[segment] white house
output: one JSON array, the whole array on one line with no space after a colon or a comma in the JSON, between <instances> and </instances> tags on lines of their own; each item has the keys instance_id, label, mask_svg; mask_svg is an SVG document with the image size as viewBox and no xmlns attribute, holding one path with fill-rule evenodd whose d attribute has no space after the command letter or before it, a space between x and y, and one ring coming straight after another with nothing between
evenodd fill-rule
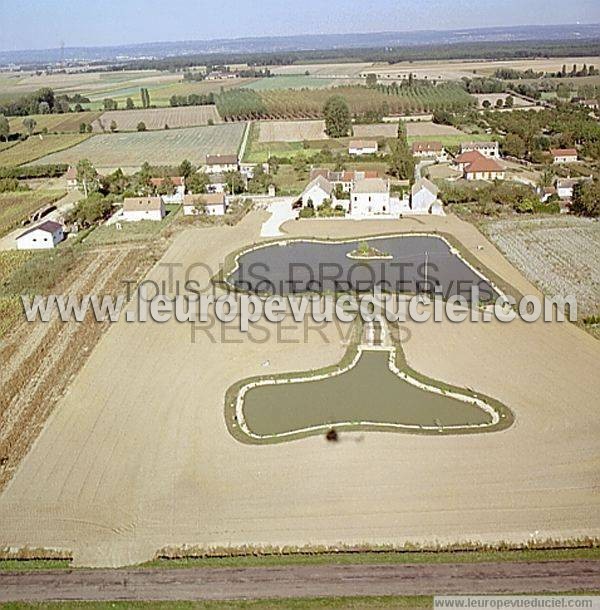
<instances>
[{"instance_id":1,"label":"white house","mask_svg":"<svg viewBox=\"0 0 600 610\"><path fill-rule=\"evenodd\" d=\"M137 197L125 198L122 210L122 219L125 221L139 221L144 220L159 221L163 219L165 215L165 206L161 197L157 196L155 197Z\"/></svg>"},{"instance_id":2,"label":"white house","mask_svg":"<svg viewBox=\"0 0 600 610\"><path fill-rule=\"evenodd\" d=\"M316 209L320 207L326 199L333 199L333 184L326 179L319 175L308 184L301 195L302 207L309 207L311 206Z\"/></svg>"},{"instance_id":3,"label":"white house","mask_svg":"<svg viewBox=\"0 0 600 610\"><path fill-rule=\"evenodd\" d=\"M77 178L77 169L73 166L69 166L69 167L65 175L68 190L76 189L78 185Z\"/></svg>"},{"instance_id":4,"label":"white house","mask_svg":"<svg viewBox=\"0 0 600 610\"><path fill-rule=\"evenodd\" d=\"M214 174L208 174L209 182L206 187L206 191L209 193L226 193L227 182L225 176L222 174L214 173Z\"/></svg>"},{"instance_id":5,"label":"white house","mask_svg":"<svg viewBox=\"0 0 600 610\"><path fill-rule=\"evenodd\" d=\"M447 161L447 154L441 142L430 141L432 142L422 141L424 142L414 142L412 145L412 153L415 158L434 158L438 161Z\"/></svg>"},{"instance_id":6,"label":"white house","mask_svg":"<svg viewBox=\"0 0 600 610\"><path fill-rule=\"evenodd\" d=\"M575 179L568 178L564 179L558 179L556 183L556 193L561 200L568 200L572 199L573 195L573 190L576 184L583 182L588 182L594 179L591 177L581 177L583 178Z\"/></svg>"},{"instance_id":7,"label":"white house","mask_svg":"<svg viewBox=\"0 0 600 610\"><path fill-rule=\"evenodd\" d=\"M226 194L222 193L216 193L196 195L187 195L184 197L183 208L184 215L198 215L202 213L214 216L222 216L226 213L227 205L227 199Z\"/></svg>"},{"instance_id":8,"label":"white house","mask_svg":"<svg viewBox=\"0 0 600 610\"><path fill-rule=\"evenodd\" d=\"M439 190L438 187L429 180L425 178L421 178L415 182L411 190L411 209L413 213L426 214L430 213L432 207L438 199Z\"/></svg>"},{"instance_id":9,"label":"white house","mask_svg":"<svg viewBox=\"0 0 600 610\"><path fill-rule=\"evenodd\" d=\"M554 164L573 163L578 161L578 153L576 149L551 149L551 156L552 154Z\"/></svg>"},{"instance_id":10,"label":"white house","mask_svg":"<svg viewBox=\"0 0 600 610\"><path fill-rule=\"evenodd\" d=\"M362 218L371 217L377 215L389 215L391 212L390 203L389 182L379 178L373 178L355 181L352 188L350 201L349 212L350 217L355 218Z\"/></svg>"},{"instance_id":11,"label":"white house","mask_svg":"<svg viewBox=\"0 0 600 610\"><path fill-rule=\"evenodd\" d=\"M64 239L64 233L62 225L53 221L49 220L27 230L16 238L16 245L18 250L43 249L51 249Z\"/></svg>"},{"instance_id":12,"label":"white house","mask_svg":"<svg viewBox=\"0 0 600 610\"><path fill-rule=\"evenodd\" d=\"M327 169L312 169L310 175L310 181L314 180L317 176L321 176L330 182L335 187L340 186L344 192L348 193L352 190L352 186L355 181L370 178L379 178L379 174L376 170L360 171L335 171Z\"/></svg>"},{"instance_id":13,"label":"white house","mask_svg":"<svg viewBox=\"0 0 600 610\"><path fill-rule=\"evenodd\" d=\"M480 153L484 156L490 158L500 158L499 146L498 142L467 142L461 144L461 153L476 151Z\"/></svg>"},{"instance_id":14,"label":"white house","mask_svg":"<svg viewBox=\"0 0 600 610\"><path fill-rule=\"evenodd\" d=\"M349 155L357 156L362 155L374 154L378 152L378 145L377 141L367 140L352 140L349 144L349 150L348 148Z\"/></svg>"},{"instance_id":15,"label":"white house","mask_svg":"<svg viewBox=\"0 0 600 610\"><path fill-rule=\"evenodd\" d=\"M223 173L231 171L239 171L240 169L239 161L237 155L206 155L206 162L204 167L204 171L209 174L218 173Z\"/></svg>"},{"instance_id":16,"label":"white house","mask_svg":"<svg viewBox=\"0 0 600 610\"><path fill-rule=\"evenodd\" d=\"M162 187L170 181L173 191L171 194L160 195L165 204L182 204L185 193L185 177L150 178L150 183L158 193Z\"/></svg>"}]
</instances>

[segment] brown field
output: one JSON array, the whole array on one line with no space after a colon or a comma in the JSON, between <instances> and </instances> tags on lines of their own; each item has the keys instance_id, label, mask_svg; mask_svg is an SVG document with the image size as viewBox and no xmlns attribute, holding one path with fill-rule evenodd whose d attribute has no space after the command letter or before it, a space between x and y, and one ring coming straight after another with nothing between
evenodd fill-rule
<instances>
[{"instance_id":1,"label":"brown field","mask_svg":"<svg viewBox=\"0 0 600 610\"><path fill-rule=\"evenodd\" d=\"M100 112L83 112L76 113L33 115L29 116L36 121L35 134L46 128L49 132L79 132L81 123L90 124L100 116ZM9 122L11 132L27 133L23 124L23 120L27 117L11 117Z\"/></svg>"},{"instance_id":2,"label":"brown field","mask_svg":"<svg viewBox=\"0 0 600 610\"><path fill-rule=\"evenodd\" d=\"M409 137L424 136L464 136L467 140L469 135L452 126L436 124L432 122L410 122L406 124L407 134Z\"/></svg>"},{"instance_id":3,"label":"brown field","mask_svg":"<svg viewBox=\"0 0 600 610\"><path fill-rule=\"evenodd\" d=\"M259 142L300 142L304 140L310 141L323 140L328 138L324 131L326 123L322 120L307 120L305 121L263 121L258 123L259 127Z\"/></svg>"},{"instance_id":4,"label":"brown field","mask_svg":"<svg viewBox=\"0 0 600 610\"><path fill-rule=\"evenodd\" d=\"M597 367L600 343L570 324L410 323L404 346L410 366L430 377L488 394L512 408L517 423L502 433L451 437L430 437L383 433L344 433L335 445L318 436L290 443L257 447L238 443L228 434L223 417L223 393L239 379L264 373L267 360L270 373L308 369L338 362L344 352L343 327L330 324L320 331L295 327L287 320L279 338L255 327L249 337L228 324L192 330L184 323L116 324L107 332L72 383L0 499L0 546L72 549L77 565L119 565L150 559L160 547L189 545L200 547L424 543L530 541L532 532L537 539L600 535L600 498L597 492L600 424L594 410L600 388ZM403 231L440 231L454 235L470 253L521 292L537 291L473 226L452 216L383 222L290 222L283 228L293 235L344 237ZM239 226L191 229L177 235L161 262L176 263L174 279L181 279L188 265L201 261L215 270L229 252L257 240L266 213L252 212ZM10 416L12 445L20 448L19 435L36 436ZM20 397L35 399L34 377L20 376ZM160 282L167 277L167 267L155 266L149 277ZM22 359L25 349L18 342L12 347ZM48 353L47 369L53 365L53 352ZM96 275L82 272L82 283ZM107 261L96 261L99 269L107 269ZM28 344L41 340L34 334Z\"/></svg>"},{"instance_id":5,"label":"brown field","mask_svg":"<svg viewBox=\"0 0 600 610\"><path fill-rule=\"evenodd\" d=\"M147 109L112 111L102 113L92 125L95 132L110 131L111 121L116 122L118 131L136 131L138 123L143 122L148 130L155 130L164 129L166 124L171 128L189 127L207 125L210 119L215 124L221 122L215 106L196 106L155 109Z\"/></svg>"},{"instance_id":6,"label":"brown field","mask_svg":"<svg viewBox=\"0 0 600 610\"><path fill-rule=\"evenodd\" d=\"M0 165L7 165L12 166L25 164L55 152L64 150L82 142L91 137L86 134L38 134L30 137L26 140L6 149L0 151Z\"/></svg>"},{"instance_id":7,"label":"brown field","mask_svg":"<svg viewBox=\"0 0 600 610\"><path fill-rule=\"evenodd\" d=\"M67 193L63 190L36 190L32 191L25 191L0 193L0 237L4 235L14 228L18 227L21 221L25 220L34 212L41 208L62 198Z\"/></svg>"}]
</instances>

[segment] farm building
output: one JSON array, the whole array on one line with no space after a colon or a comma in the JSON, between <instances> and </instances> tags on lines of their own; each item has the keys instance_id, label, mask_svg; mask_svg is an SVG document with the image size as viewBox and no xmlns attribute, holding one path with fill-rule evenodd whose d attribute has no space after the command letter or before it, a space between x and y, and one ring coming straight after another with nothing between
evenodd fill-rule
<instances>
[{"instance_id":1,"label":"farm building","mask_svg":"<svg viewBox=\"0 0 600 610\"><path fill-rule=\"evenodd\" d=\"M165 204L182 204L185 193L185 177L150 178L151 185L155 190L155 192L161 196Z\"/></svg>"},{"instance_id":2,"label":"farm building","mask_svg":"<svg viewBox=\"0 0 600 610\"><path fill-rule=\"evenodd\" d=\"M389 182L379 178L369 178L355 181L352 188L349 212L352 218L364 218L373 216L391 214L390 203Z\"/></svg>"},{"instance_id":3,"label":"farm building","mask_svg":"<svg viewBox=\"0 0 600 610\"><path fill-rule=\"evenodd\" d=\"M551 154L553 158L553 164L573 163L578 161L578 153L576 149L551 149Z\"/></svg>"},{"instance_id":4,"label":"farm building","mask_svg":"<svg viewBox=\"0 0 600 610\"><path fill-rule=\"evenodd\" d=\"M48 220L35 227L31 228L20 235L16 239L17 250L51 249L64 239L64 233L62 225L54 221Z\"/></svg>"},{"instance_id":5,"label":"farm building","mask_svg":"<svg viewBox=\"0 0 600 610\"><path fill-rule=\"evenodd\" d=\"M378 145L376 141L372 140L352 140L349 144L349 150L348 148L349 155L356 156L363 155L374 154L378 152Z\"/></svg>"},{"instance_id":6,"label":"farm building","mask_svg":"<svg viewBox=\"0 0 600 610\"><path fill-rule=\"evenodd\" d=\"M310 178L313 181L316 177L321 176L333 184L334 187L341 186L344 192L349 193L352 188L352 184L357 180L361 180L380 177L378 171L336 171L325 169L311 169Z\"/></svg>"},{"instance_id":7,"label":"farm building","mask_svg":"<svg viewBox=\"0 0 600 610\"><path fill-rule=\"evenodd\" d=\"M438 200L439 188L429 180L425 178L422 178L416 181L411 190L411 209L413 213L426 214L432 212L432 207Z\"/></svg>"},{"instance_id":8,"label":"farm building","mask_svg":"<svg viewBox=\"0 0 600 610\"><path fill-rule=\"evenodd\" d=\"M445 161L447 158L447 154L441 142L430 141L432 142L423 141L425 142L414 142L412 145L412 153L414 157L421 158L434 158L439 161Z\"/></svg>"},{"instance_id":9,"label":"farm building","mask_svg":"<svg viewBox=\"0 0 600 610\"><path fill-rule=\"evenodd\" d=\"M576 184L582 182L591 181L592 177L587 178L583 178L575 179L568 178L564 179L558 179L556 183L556 193L560 199L564 200L568 200L572 199L573 195L573 190Z\"/></svg>"},{"instance_id":10,"label":"farm building","mask_svg":"<svg viewBox=\"0 0 600 610\"><path fill-rule=\"evenodd\" d=\"M477 151L469 151L460 155L455 159L455 163L460 171L463 173L463 177L467 180L492 180L505 178L505 170L499 163L492 158L487 157Z\"/></svg>"},{"instance_id":11,"label":"farm building","mask_svg":"<svg viewBox=\"0 0 600 610\"><path fill-rule=\"evenodd\" d=\"M227 185L227 180L225 176L221 173L208 174L209 182L206 187L206 191L209 193L225 193Z\"/></svg>"},{"instance_id":12,"label":"farm building","mask_svg":"<svg viewBox=\"0 0 600 610\"><path fill-rule=\"evenodd\" d=\"M484 156L488 158L500 158L499 146L498 142L467 142L461 144L461 153L469 152L474 151L478 152Z\"/></svg>"},{"instance_id":13,"label":"farm building","mask_svg":"<svg viewBox=\"0 0 600 610\"><path fill-rule=\"evenodd\" d=\"M77 170L75 166L70 166L65 174L66 184L67 182L67 188L70 190L76 189L78 185L77 178Z\"/></svg>"},{"instance_id":14,"label":"farm building","mask_svg":"<svg viewBox=\"0 0 600 610\"><path fill-rule=\"evenodd\" d=\"M310 182L304 190L301 196L302 207L310 207L319 208L326 199L332 199L334 187L332 183L322 176L319 175Z\"/></svg>"},{"instance_id":15,"label":"farm building","mask_svg":"<svg viewBox=\"0 0 600 610\"><path fill-rule=\"evenodd\" d=\"M239 171L240 167L237 155L206 155L206 162L204 167L204 171L209 174L214 173L224 173L230 171Z\"/></svg>"},{"instance_id":16,"label":"farm building","mask_svg":"<svg viewBox=\"0 0 600 610\"><path fill-rule=\"evenodd\" d=\"M198 215L203 213L208 215L221 216L226 213L227 205L227 196L223 192L197 195L185 195L183 203L183 215Z\"/></svg>"},{"instance_id":17,"label":"farm building","mask_svg":"<svg viewBox=\"0 0 600 610\"><path fill-rule=\"evenodd\" d=\"M159 221L163 219L165 215L165 206L161 197L157 196L155 197L139 197L125 198L122 211L122 220L136 222L137 221L146 220Z\"/></svg>"}]
</instances>

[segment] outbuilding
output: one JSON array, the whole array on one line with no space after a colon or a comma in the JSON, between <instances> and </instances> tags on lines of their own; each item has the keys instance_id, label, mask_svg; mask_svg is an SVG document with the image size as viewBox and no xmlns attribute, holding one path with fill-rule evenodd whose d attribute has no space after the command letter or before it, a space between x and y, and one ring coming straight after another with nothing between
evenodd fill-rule
<instances>
[{"instance_id":1,"label":"outbuilding","mask_svg":"<svg viewBox=\"0 0 600 610\"><path fill-rule=\"evenodd\" d=\"M143 220L160 221L165 217L165 206L161 197L158 196L154 197L137 197L125 198L122 211L122 219L125 221L139 221Z\"/></svg>"},{"instance_id":2,"label":"outbuilding","mask_svg":"<svg viewBox=\"0 0 600 610\"><path fill-rule=\"evenodd\" d=\"M16 245L18 250L52 249L59 243L64 240L64 232L61 224L50 220L48 220L40 224L27 230L16 238Z\"/></svg>"},{"instance_id":3,"label":"outbuilding","mask_svg":"<svg viewBox=\"0 0 600 610\"><path fill-rule=\"evenodd\" d=\"M202 214L202 213L213 216L222 216L226 213L227 207L227 198L225 193L214 193L193 195L189 194L184 197L183 208L183 214L189 216Z\"/></svg>"}]
</instances>

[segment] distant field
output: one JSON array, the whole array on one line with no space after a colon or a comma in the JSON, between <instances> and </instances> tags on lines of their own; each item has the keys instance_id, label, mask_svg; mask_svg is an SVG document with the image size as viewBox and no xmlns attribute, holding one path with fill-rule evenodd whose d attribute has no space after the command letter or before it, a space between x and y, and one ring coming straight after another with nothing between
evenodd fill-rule
<instances>
[{"instance_id":1,"label":"distant field","mask_svg":"<svg viewBox=\"0 0 600 610\"><path fill-rule=\"evenodd\" d=\"M323 88L328 87L334 83L333 79L323 78L317 78L312 76L300 75L291 75L287 76L279 76L267 78L263 78L247 85L246 87L257 91L281 89Z\"/></svg>"},{"instance_id":2,"label":"distant field","mask_svg":"<svg viewBox=\"0 0 600 610\"><path fill-rule=\"evenodd\" d=\"M386 87L374 89L361 86L343 86L326 89L288 90L271 90L255 91L247 88L227 91L217 96L217 109L224 120L265 119L299 119L322 118L324 105L331 96L338 95L344 98L352 114L360 117L368 113L377 112L388 115L420 114L438 109L458 110L473 107L475 100L463 88L455 84L442 84L437 86L418 85L398 88Z\"/></svg>"},{"instance_id":3,"label":"distant field","mask_svg":"<svg viewBox=\"0 0 600 610\"><path fill-rule=\"evenodd\" d=\"M95 132L109 131L111 122L115 121L118 131L136 131L138 123L143 122L148 130L164 129L166 124L171 128L188 127L206 125L210 119L216 124L222 122L214 106L189 106L169 108L128 110L104 112L92 125Z\"/></svg>"},{"instance_id":4,"label":"distant field","mask_svg":"<svg viewBox=\"0 0 600 610\"><path fill-rule=\"evenodd\" d=\"M258 142L301 142L305 140L324 140L328 137L325 133L325 124L323 120L317 120L309 121L282 121L260 122Z\"/></svg>"},{"instance_id":5,"label":"distant field","mask_svg":"<svg viewBox=\"0 0 600 610\"><path fill-rule=\"evenodd\" d=\"M82 112L80 113L50 114L44 114L30 115L30 117L11 117L9 121L10 127L12 133L18 132L25 133L26 129L23 125L24 118L33 118L36 122L35 133L40 132L45 128L50 132L79 132L81 123L90 124L100 116L100 112Z\"/></svg>"},{"instance_id":6,"label":"distant field","mask_svg":"<svg viewBox=\"0 0 600 610\"><path fill-rule=\"evenodd\" d=\"M35 191L26 191L7 193L0 193L0 236L5 235L14 229L18 227L22 220L26 220L32 213L41 208L62 198L67 192L59 190L37 190Z\"/></svg>"},{"instance_id":7,"label":"distant field","mask_svg":"<svg viewBox=\"0 0 600 610\"><path fill-rule=\"evenodd\" d=\"M579 315L598 314L600 305L597 298L600 293L600 224L592 220L572 217L534 220L505 220L486 223L483 228L490 238L515 266L521 270L527 278L537 284L544 293L550 296L559 295L574 295L577 299Z\"/></svg>"},{"instance_id":8,"label":"distant field","mask_svg":"<svg viewBox=\"0 0 600 610\"><path fill-rule=\"evenodd\" d=\"M146 161L154 165L178 164L185 158L196 164L203 164L208 153L231 154L238 152L245 128L245 123L234 123L224 125L209 126L161 131L106 134L96 135L77 146L43 158L36 162L40 164L55 163L65 163L74 164L83 158L87 158L98 168L112 168L137 169Z\"/></svg>"},{"instance_id":9,"label":"distant field","mask_svg":"<svg viewBox=\"0 0 600 610\"><path fill-rule=\"evenodd\" d=\"M126 99L130 96L136 106L141 107L140 86L148 87L151 105L159 107L169 106L171 95L181 95L218 93L223 90L245 86L253 83L257 79L230 79L210 81L183 81L180 74L175 81L159 82L154 81L147 84L142 83L127 86L107 92L95 93L89 96L92 109L103 109L103 99L109 97L117 102L121 109L125 107Z\"/></svg>"},{"instance_id":10,"label":"distant field","mask_svg":"<svg viewBox=\"0 0 600 610\"><path fill-rule=\"evenodd\" d=\"M90 137L88 134L75 134L59 134L35 135L5 150L0 150L0 165L8 165L12 166L25 164L33 161L51 153L75 146Z\"/></svg>"},{"instance_id":11,"label":"distant field","mask_svg":"<svg viewBox=\"0 0 600 610\"><path fill-rule=\"evenodd\" d=\"M436 124L432 122L415 122L406 124L407 136L452 136L454 135L463 137L466 140L472 139L472 136L465 133L454 127L447 125Z\"/></svg>"},{"instance_id":12,"label":"distant field","mask_svg":"<svg viewBox=\"0 0 600 610\"><path fill-rule=\"evenodd\" d=\"M349 78L356 77L362 72L369 71L373 64L369 63L320 63L318 64L298 64L283 66L269 66L271 73L279 75L304 75L307 71L311 77L317 75L324 77L338 78L349 77Z\"/></svg>"}]
</instances>

